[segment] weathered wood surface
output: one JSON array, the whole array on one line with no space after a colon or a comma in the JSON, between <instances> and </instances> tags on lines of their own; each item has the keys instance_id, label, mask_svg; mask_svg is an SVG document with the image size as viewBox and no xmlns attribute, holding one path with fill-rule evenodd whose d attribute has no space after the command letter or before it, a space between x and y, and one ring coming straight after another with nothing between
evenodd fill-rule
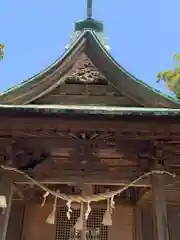
<instances>
[{"instance_id":1,"label":"weathered wood surface","mask_svg":"<svg viewBox=\"0 0 180 240\"><path fill-rule=\"evenodd\" d=\"M168 240L170 239L169 232L168 218L167 216L166 201L164 188L164 184L163 177L162 175L151 176L152 184L153 201L154 207L154 215L155 213L154 222L154 240L156 237L156 233L157 235L157 239L160 240Z\"/></svg>"},{"instance_id":2,"label":"weathered wood surface","mask_svg":"<svg viewBox=\"0 0 180 240\"><path fill-rule=\"evenodd\" d=\"M81 121L77 119L64 119L53 117L18 117L5 118L2 115L0 119L1 124L0 129L0 163L7 164L23 169L21 170L27 170L41 181L69 182L73 182L83 178L85 182L89 183L97 182L101 184L105 183L110 184L124 184L134 179L150 169L150 164L152 160L159 158L163 158L164 165L166 170L179 174L180 170L180 162L179 158L180 154L180 139L179 124L174 120L164 120L163 125L158 117L156 121L141 118L137 119L131 118L124 120L103 120L99 122L97 119ZM139 184L149 186L149 180L143 179ZM27 180L18 178L17 181L25 181Z\"/></svg>"},{"instance_id":3,"label":"weathered wood surface","mask_svg":"<svg viewBox=\"0 0 180 240\"><path fill-rule=\"evenodd\" d=\"M11 209L9 221L7 231L6 240L20 240L22 236L23 226L24 215L25 207L25 202L22 200L13 200Z\"/></svg>"},{"instance_id":4,"label":"weathered wood surface","mask_svg":"<svg viewBox=\"0 0 180 240\"><path fill-rule=\"evenodd\" d=\"M8 229L8 225L10 217L12 201L13 192L13 188L11 180L7 175L5 176L4 174L3 178L0 183L0 195L4 195L6 198L7 204L7 208L3 210L1 208L0 211L0 240L6 240L7 231Z\"/></svg>"},{"instance_id":5,"label":"weathered wood surface","mask_svg":"<svg viewBox=\"0 0 180 240\"><path fill-rule=\"evenodd\" d=\"M61 95L63 96L55 95L50 94L52 95L46 96L44 97L35 102L35 104L64 104L71 105L75 103L76 104L83 105L87 105L89 104L95 106L93 105L101 106L99 105L113 106L117 106L122 105L120 106L132 107L135 105L133 101L132 100L125 97L119 96L80 96L82 95L75 96L69 95L71 96L65 95L67 96Z\"/></svg>"},{"instance_id":6,"label":"weathered wood surface","mask_svg":"<svg viewBox=\"0 0 180 240\"><path fill-rule=\"evenodd\" d=\"M180 168L178 167L180 151L178 145L180 141L179 125L175 120L165 119L162 127L162 123L158 117L156 122L149 119L137 118L131 118L124 120L103 120L100 122L96 119L92 120L64 119L53 117L16 117L6 118L1 116L0 121L2 123L0 127L0 159L1 163L11 165L26 171L31 175L43 183L61 183L73 184L81 182L104 185L124 185L130 182L149 170L151 161L160 157L163 158L165 169L169 171L175 172L179 175ZM16 174L15 181L22 184L30 184L26 179L21 176ZM143 179L135 185L141 187L150 185L149 179ZM172 178L166 177L166 183L172 182Z\"/></svg>"},{"instance_id":7,"label":"weathered wood surface","mask_svg":"<svg viewBox=\"0 0 180 240\"><path fill-rule=\"evenodd\" d=\"M143 240L143 231L142 224L143 226L142 219L142 208L141 210L140 206L136 205L134 210L135 220L135 225L134 223L135 227L135 235L137 240Z\"/></svg>"},{"instance_id":8,"label":"weathered wood surface","mask_svg":"<svg viewBox=\"0 0 180 240\"><path fill-rule=\"evenodd\" d=\"M31 130L40 129L52 130L54 129L61 130L65 130L70 128L76 130L88 129L91 130L97 129L98 130L109 130L109 129L123 133L127 133L126 137L132 131L131 137L134 134L144 137L148 137L148 134L151 133L150 137L151 136L158 137L161 133L161 136L168 136L169 134L174 138L175 136L179 136L180 130L178 126L179 117L163 116L134 116L133 114L128 116L122 116L117 120L115 115L112 119L108 119L105 114L99 123L99 116L83 116L83 119L82 119L75 115L69 117L59 116L57 117L52 115L50 116L41 115L37 109L37 114L33 113L34 114L23 113L13 114L9 118L10 112L2 112L0 120L1 124L0 129L5 131L9 129L14 130L27 129ZM167 130L168 125L168 131L164 132L165 128ZM17 124L12 126L12 123ZM163 125L161 124L163 120ZM158 128L161 126L163 128Z\"/></svg>"}]
</instances>

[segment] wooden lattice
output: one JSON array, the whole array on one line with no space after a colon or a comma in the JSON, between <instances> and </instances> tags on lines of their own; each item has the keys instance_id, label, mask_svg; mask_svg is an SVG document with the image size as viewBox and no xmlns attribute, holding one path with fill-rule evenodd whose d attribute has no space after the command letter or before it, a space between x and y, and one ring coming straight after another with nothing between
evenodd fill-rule
<instances>
[{"instance_id":1,"label":"wooden lattice","mask_svg":"<svg viewBox=\"0 0 180 240\"><path fill-rule=\"evenodd\" d=\"M79 240L80 238L80 232L75 230L74 226L77 220L80 215L80 210L73 210L70 221L67 218L66 213L67 209L64 207L59 207L57 211L56 222L56 240ZM101 208L93 208L91 212L88 219L87 223L86 232L86 240L108 240L108 228L102 224L102 220L105 209Z\"/></svg>"}]
</instances>

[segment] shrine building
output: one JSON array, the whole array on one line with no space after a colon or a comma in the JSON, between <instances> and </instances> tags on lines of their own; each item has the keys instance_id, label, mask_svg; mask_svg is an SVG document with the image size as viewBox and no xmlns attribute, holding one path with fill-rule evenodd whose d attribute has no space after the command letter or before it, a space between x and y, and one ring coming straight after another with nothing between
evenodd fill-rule
<instances>
[{"instance_id":1,"label":"shrine building","mask_svg":"<svg viewBox=\"0 0 180 240\"><path fill-rule=\"evenodd\" d=\"M165 95L138 79L126 70L111 56L110 49L104 33L104 26L102 22L92 17L92 0L87 0L87 16L85 20L76 22L70 43L66 47L62 56L46 69L28 80L4 92L0 96L0 240L128 240L180 240L180 235L180 108L180 101Z\"/></svg>"}]
</instances>

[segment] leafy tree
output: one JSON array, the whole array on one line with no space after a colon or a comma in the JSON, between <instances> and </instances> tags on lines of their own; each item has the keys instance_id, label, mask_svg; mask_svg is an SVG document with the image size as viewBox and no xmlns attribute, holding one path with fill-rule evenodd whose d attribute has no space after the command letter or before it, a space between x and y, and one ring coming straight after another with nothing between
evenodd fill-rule
<instances>
[{"instance_id":1,"label":"leafy tree","mask_svg":"<svg viewBox=\"0 0 180 240\"><path fill-rule=\"evenodd\" d=\"M0 60L2 60L4 56L4 50L3 52L4 46L4 45L0 43Z\"/></svg>"},{"instance_id":2,"label":"leafy tree","mask_svg":"<svg viewBox=\"0 0 180 240\"><path fill-rule=\"evenodd\" d=\"M174 69L167 70L163 72L159 72L157 77L158 77L157 83L158 82L162 80L163 80L167 86L169 90L176 94L176 96L179 100L180 98L180 53L176 53L173 58L175 62Z\"/></svg>"}]
</instances>

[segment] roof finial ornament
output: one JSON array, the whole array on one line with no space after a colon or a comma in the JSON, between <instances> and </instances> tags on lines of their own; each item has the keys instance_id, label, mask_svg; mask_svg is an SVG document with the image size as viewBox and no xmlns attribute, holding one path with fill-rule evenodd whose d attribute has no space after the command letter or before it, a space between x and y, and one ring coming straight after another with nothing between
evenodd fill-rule
<instances>
[{"instance_id":1,"label":"roof finial ornament","mask_svg":"<svg viewBox=\"0 0 180 240\"><path fill-rule=\"evenodd\" d=\"M92 0L87 0L87 19L91 19L92 17Z\"/></svg>"},{"instance_id":2,"label":"roof finial ornament","mask_svg":"<svg viewBox=\"0 0 180 240\"><path fill-rule=\"evenodd\" d=\"M86 0L86 8L87 6L86 13L86 18L83 20L75 22L75 27L71 41L71 43L75 42L75 40L82 32L86 32L91 31L91 33L96 34L96 35L99 39L102 44L104 45L107 50L109 50L109 46L108 45L105 37L104 36L104 27L103 22L98 20L94 18L93 17L92 10L93 0ZM67 49L69 46L68 44Z\"/></svg>"}]
</instances>

